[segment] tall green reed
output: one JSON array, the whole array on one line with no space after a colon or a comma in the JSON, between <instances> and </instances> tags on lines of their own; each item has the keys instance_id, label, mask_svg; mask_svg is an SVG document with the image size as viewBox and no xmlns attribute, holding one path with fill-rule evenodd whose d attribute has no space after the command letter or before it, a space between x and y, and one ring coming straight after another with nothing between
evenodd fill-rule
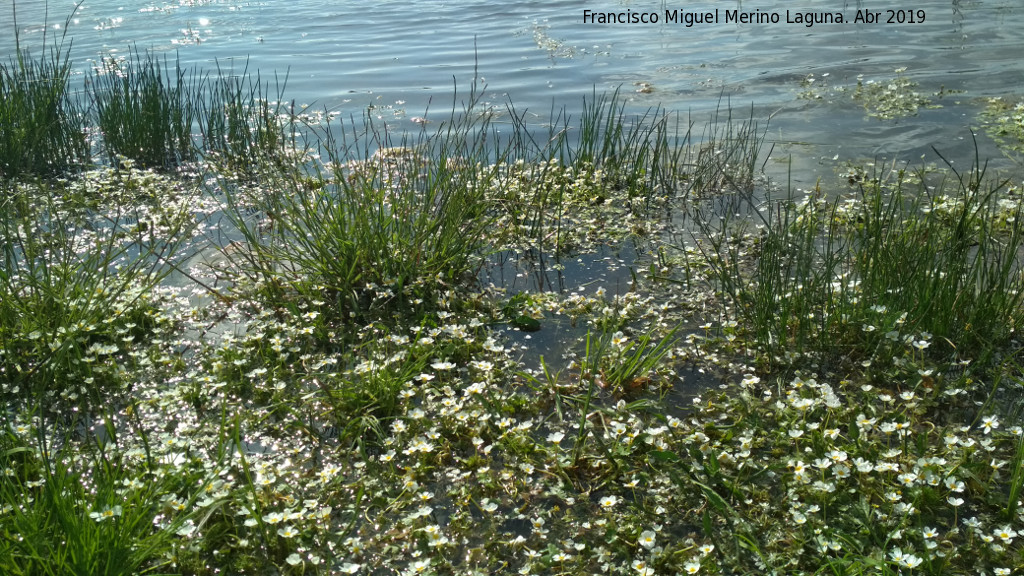
<instances>
[{"instance_id":1,"label":"tall green reed","mask_svg":"<svg viewBox=\"0 0 1024 576\"><path fill-rule=\"evenodd\" d=\"M204 89L199 117L202 146L206 160L214 164L219 171L245 178L252 178L267 166L281 166L291 146L295 144L294 115L286 110L282 95L288 80L275 77L275 99L271 100L270 83L262 81L258 73L254 76L248 74L248 64L240 75L227 70L222 70L218 64L217 77L209 81Z\"/></svg>"},{"instance_id":2,"label":"tall green reed","mask_svg":"<svg viewBox=\"0 0 1024 576\"><path fill-rule=\"evenodd\" d=\"M897 335L899 341L912 336L923 351L934 337L939 354L955 353L982 361L995 349L1006 344L1023 318L1019 252L1022 244L1021 205L1000 196L1007 182L986 178L985 166L976 164L965 174L950 167L945 178L932 191L920 173L918 190L906 191L906 172L894 172L891 179L877 175L862 186L854 208L824 199L818 190L800 201L769 202L770 209L759 211L760 227L745 219L697 217L713 278L728 304L726 314L739 318L771 361L806 350L824 348L841 357L868 359Z\"/></svg>"},{"instance_id":3,"label":"tall green reed","mask_svg":"<svg viewBox=\"0 0 1024 576\"><path fill-rule=\"evenodd\" d=\"M172 69L165 59L162 64L151 51L143 58L136 49L125 64L105 60L102 68L95 70L85 88L93 100L98 125L102 134L102 145L110 165L118 166L121 159L129 159L142 168L172 169L197 158L192 131L201 107L204 83L195 69L186 73L176 62Z\"/></svg>"},{"instance_id":4,"label":"tall green reed","mask_svg":"<svg viewBox=\"0 0 1024 576\"><path fill-rule=\"evenodd\" d=\"M1024 224L1020 222L1022 206L1019 202L1001 197L1008 181L986 177L986 166L977 161L967 172L959 172L949 163L948 173L931 193L923 183L917 193L907 194L899 182L888 195L882 185L871 184L865 188L862 198L865 209L859 214L863 221L853 236L852 272L861 283L861 290L872 297L861 301L861 317L869 299L899 314L908 313L905 324L909 329L933 334L940 341L956 348L969 357L986 356L990 349L1003 345L1011 338L1024 317L1019 251L1024 241Z\"/></svg>"},{"instance_id":5,"label":"tall green reed","mask_svg":"<svg viewBox=\"0 0 1024 576\"><path fill-rule=\"evenodd\" d=\"M86 136L87 115L79 99L73 97L69 90L71 67L69 59L70 41L66 45L64 36L52 46L46 47L46 36L39 56L34 56L20 42L15 13L16 53L5 63L0 63L0 137L0 177L10 179L28 175L53 176L78 169L90 161L90 145ZM72 15L63 27L66 35Z\"/></svg>"}]
</instances>

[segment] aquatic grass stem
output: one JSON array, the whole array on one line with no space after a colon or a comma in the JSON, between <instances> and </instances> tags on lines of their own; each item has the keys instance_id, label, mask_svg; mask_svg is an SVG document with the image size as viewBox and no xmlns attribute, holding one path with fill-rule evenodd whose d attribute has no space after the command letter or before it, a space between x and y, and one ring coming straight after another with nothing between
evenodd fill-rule
<instances>
[{"instance_id":1,"label":"aquatic grass stem","mask_svg":"<svg viewBox=\"0 0 1024 576\"><path fill-rule=\"evenodd\" d=\"M196 70L186 73L177 62L171 68L165 59L162 66L154 52L147 52L144 58L136 48L129 51L128 61L123 64L108 60L87 79L86 88L93 102L98 126L103 135L102 144L110 166L120 166L124 158L133 161L138 167L171 170L198 158L191 131L201 109L206 82Z\"/></svg>"},{"instance_id":2,"label":"aquatic grass stem","mask_svg":"<svg viewBox=\"0 0 1024 576\"><path fill-rule=\"evenodd\" d=\"M0 142L0 178L13 179L30 175L50 177L76 171L89 163L91 155L90 145L86 137L86 112L79 101L69 93L69 80L71 76L69 26L82 1L75 5L64 23L62 35L52 46L47 46L47 35L44 31L39 57L33 57L28 48L22 45L17 23L16 4L12 4L16 45L15 54L5 63L0 63Z\"/></svg>"}]
</instances>

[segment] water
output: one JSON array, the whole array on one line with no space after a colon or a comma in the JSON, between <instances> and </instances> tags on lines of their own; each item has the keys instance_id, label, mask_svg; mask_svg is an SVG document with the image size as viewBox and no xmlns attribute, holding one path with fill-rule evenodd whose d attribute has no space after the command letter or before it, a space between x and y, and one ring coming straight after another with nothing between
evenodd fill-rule
<instances>
[{"instance_id":1,"label":"water","mask_svg":"<svg viewBox=\"0 0 1024 576\"><path fill-rule=\"evenodd\" d=\"M987 98L1018 94L1024 75L1020 31L1024 26L1024 8L1015 0L916 0L910 8L925 15L924 23L886 24L885 8L856 1L817 0L799 3L799 12L837 10L852 21L859 10L880 11L883 22L806 25L785 23L787 9L795 13L794 3L759 0L728 2L529 1L503 5L491 2L418 0L320 3L307 0L284 2L225 0L132 3L86 0L63 29L74 2L44 2L17 3L17 28L24 45L38 46L45 32L52 41L65 31L73 41L73 61L82 72L105 56L125 56L133 46L178 56L184 65L238 72L259 70L264 78L287 74L286 98L301 104L358 115L371 107L382 118L414 130L413 116L442 117L466 97L475 71L486 83L485 101L502 108L508 100L543 123L553 107L577 110L591 92L620 88L639 109L659 104L701 123L723 102L771 121L769 137L778 158L793 156L797 179L810 181L832 170L831 158L858 161L875 158L934 161L933 144L952 157L965 158L973 151L969 127L980 127L979 111ZM859 75L863 81L891 82L897 68L907 68L902 76L940 108L920 108L915 116L887 119L872 118L850 95ZM666 8L695 12L732 9L779 13L780 24L666 24ZM660 16L658 25L583 23L583 10L653 12ZM0 53L13 53L13 14L7 6L0 15ZM999 153L985 137L980 138L983 155L997 157ZM812 92L800 84L813 74Z\"/></svg>"}]
</instances>

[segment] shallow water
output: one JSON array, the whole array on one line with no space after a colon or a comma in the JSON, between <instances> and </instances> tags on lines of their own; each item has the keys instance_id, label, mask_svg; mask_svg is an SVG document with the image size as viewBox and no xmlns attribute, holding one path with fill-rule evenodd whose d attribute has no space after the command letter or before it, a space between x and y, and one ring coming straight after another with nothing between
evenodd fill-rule
<instances>
[{"instance_id":1,"label":"shallow water","mask_svg":"<svg viewBox=\"0 0 1024 576\"><path fill-rule=\"evenodd\" d=\"M772 0L685 3L685 12L719 11L720 23L689 26L665 23L665 10L682 9L678 4L659 2L528 1L500 6L490 2L396 1L335 3L186 0L129 5L109 0L85 0L64 27L74 2L35 3L17 3L17 29L23 44L37 47L46 33L49 42L65 32L73 42L73 60L79 70L86 70L102 56L125 56L132 46L177 55L183 64L235 72L260 70L264 79L287 74L286 99L358 116L369 107L382 118L413 130L412 116L442 117L466 97L475 71L486 82L486 101L503 108L507 101L545 121L553 107L577 111L586 95L619 87L640 108L657 104L686 115L700 126L722 102L770 121L769 138L779 159L793 154L797 185L831 172L831 159L858 160L876 158L936 161L933 144L953 158L974 155L969 128L981 125L977 114L985 98L1020 93L1024 72L1019 31L1024 27L1024 7L1014 0L917 0L911 7L919 23L887 24L885 9L862 2L821 0L799 3L799 12L837 10L850 22L861 9L880 13L880 23L786 24L797 12L793 5ZM854 89L858 80L890 83L898 67L937 108L920 108L914 117L874 119L841 88ZM584 10L659 14L659 24L584 24ZM780 23L740 24L721 22L727 9L779 14ZM13 53L13 14L7 7L0 15L0 53ZM983 156L1000 156L984 136L980 143ZM803 83L811 73L816 79L810 90Z\"/></svg>"}]
</instances>

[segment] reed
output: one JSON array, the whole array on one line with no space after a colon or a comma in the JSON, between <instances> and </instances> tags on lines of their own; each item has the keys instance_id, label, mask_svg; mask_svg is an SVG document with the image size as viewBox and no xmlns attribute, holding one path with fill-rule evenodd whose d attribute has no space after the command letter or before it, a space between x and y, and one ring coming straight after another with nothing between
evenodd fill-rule
<instances>
[{"instance_id":1,"label":"reed","mask_svg":"<svg viewBox=\"0 0 1024 576\"><path fill-rule=\"evenodd\" d=\"M591 166L604 172L611 185L628 191L628 197L635 199L649 199L655 195L670 195L678 185L678 177L689 131L680 143L677 132L678 122L673 122L673 116L659 108L652 108L637 114L627 111L626 104L617 91L598 94L595 90L589 102L585 100L578 127L578 142L562 139L562 156L570 164L578 166Z\"/></svg>"},{"instance_id":2,"label":"reed","mask_svg":"<svg viewBox=\"0 0 1024 576\"><path fill-rule=\"evenodd\" d=\"M143 57L136 49L125 64L105 60L103 67L93 73L85 87L93 102L98 126L102 134L102 145L108 164L118 166L122 159L131 159L138 167L171 170L197 158L192 132L200 107L204 83L196 69L184 72L176 61L172 68L165 58L162 63L152 52Z\"/></svg>"},{"instance_id":3,"label":"reed","mask_svg":"<svg viewBox=\"0 0 1024 576\"><path fill-rule=\"evenodd\" d=\"M984 164L975 164L968 172L958 172L951 165L932 190L925 174L918 174L919 189L907 191L908 174L902 170L873 175L861 186L859 197L849 202L827 201L816 191L803 198L769 203L770 208L759 212L761 226L756 231L752 222L737 223L727 213L720 219L698 218L715 282L726 298L728 314L738 316L768 358L776 360L822 346L837 356L867 361L910 337L921 353L934 342L936 346L927 353L983 360L1008 342L1023 319L1019 254L1022 242L1019 203L1001 194L1007 182L987 178Z\"/></svg>"},{"instance_id":4,"label":"reed","mask_svg":"<svg viewBox=\"0 0 1024 576\"><path fill-rule=\"evenodd\" d=\"M36 57L18 41L15 54L5 63L0 63L0 127L0 178L13 179L26 175L53 176L77 170L90 161L90 145L86 136L87 115L79 99L73 97L69 89L71 67L69 59L70 42L63 35L58 42L42 49Z\"/></svg>"},{"instance_id":5,"label":"reed","mask_svg":"<svg viewBox=\"0 0 1024 576\"><path fill-rule=\"evenodd\" d=\"M273 100L270 83L262 81L258 73L254 76L249 74L247 66L239 75L222 69L218 63L216 78L209 81L203 91L198 119L204 159L216 166L219 172L236 175L243 178L252 178L265 166L281 166L294 142L294 115L287 113L283 99L287 78L275 78Z\"/></svg>"}]
</instances>

